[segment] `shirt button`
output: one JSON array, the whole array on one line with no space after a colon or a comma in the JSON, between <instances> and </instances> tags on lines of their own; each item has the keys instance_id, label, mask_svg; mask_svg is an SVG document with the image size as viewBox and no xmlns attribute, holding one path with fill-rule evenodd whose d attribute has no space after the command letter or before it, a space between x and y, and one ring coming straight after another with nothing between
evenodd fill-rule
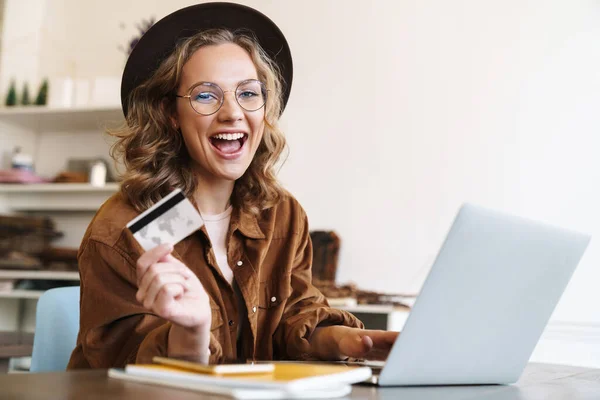
<instances>
[{"instance_id":1,"label":"shirt button","mask_svg":"<svg viewBox=\"0 0 600 400\"><path fill-rule=\"evenodd\" d=\"M238 267L241 267L243 265L243 261L239 260L241 261L239 261L236 263Z\"/></svg>"},{"instance_id":2,"label":"shirt button","mask_svg":"<svg viewBox=\"0 0 600 400\"><path fill-rule=\"evenodd\" d=\"M276 302L276 300L277 300L275 296L273 296L272 298L271 296L271 300L270 298L271 302Z\"/></svg>"},{"instance_id":3,"label":"shirt button","mask_svg":"<svg viewBox=\"0 0 600 400\"><path fill-rule=\"evenodd\" d=\"M228 324L230 325L228 326L233 326L234 325L234 321L233 320L229 320Z\"/></svg>"},{"instance_id":4,"label":"shirt button","mask_svg":"<svg viewBox=\"0 0 600 400\"><path fill-rule=\"evenodd\" d=\"M257 307L255 306L252 308L252 312L255 313L256 313L257 309Z\"/></svg>"}]
</instances>

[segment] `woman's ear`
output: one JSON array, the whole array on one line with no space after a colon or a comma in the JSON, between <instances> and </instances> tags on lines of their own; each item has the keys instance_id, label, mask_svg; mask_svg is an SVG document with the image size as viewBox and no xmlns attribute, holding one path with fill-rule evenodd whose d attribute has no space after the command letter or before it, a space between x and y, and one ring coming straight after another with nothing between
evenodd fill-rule
<instances>
[{"instance_id":1,"label":"woman's ear","mask_svg":"<svg viewBox=\"0 0 600 400\"><path fill-rule=\"evenodd\" d=\"M167 114L170 122L174 130L178 131L180 127L177 115L176 114L176 110L169 107L168 99L164 98L161 103L162 112Z\"/></svg>"},{"instance_id":2,"label":"woman's ear","mask_svg":"<svg viewBox=\"0 0 600 400\"><path fill-rule=\"evenodd\" d=\"M175 116L171 115L169 118L174 129L174 130L179 131L180 128L178 120Z\"/></svg>"}]
</instances>

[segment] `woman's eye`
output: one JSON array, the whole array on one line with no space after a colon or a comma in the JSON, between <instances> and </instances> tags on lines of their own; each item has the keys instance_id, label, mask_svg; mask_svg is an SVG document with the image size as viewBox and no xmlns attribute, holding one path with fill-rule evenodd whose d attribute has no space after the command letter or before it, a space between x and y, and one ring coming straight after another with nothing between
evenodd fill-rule
<instances>
[{"instance_id":1,"label":"woman's eye","mask_svg":"<svg viewBox=\"0 0 600 400\"><path fill-rule=\"evenodd\" d=\"M194 100L199 101L208 101L215 100L217 99L215 95L213 93L207 92L200 92L202 93L198 93L194 98Z\"/></svg>"},{"instance_id":2,"label":"woman's eye","mask_svg":"<svg viewBox=\"0 0 600 400\"><path fill-rule=\"evenodd\" d=\"M252 91L244 91L239 94L239 95L241 98L245 98L257 96L257 93Z\"/></svg>"}]
</instances>

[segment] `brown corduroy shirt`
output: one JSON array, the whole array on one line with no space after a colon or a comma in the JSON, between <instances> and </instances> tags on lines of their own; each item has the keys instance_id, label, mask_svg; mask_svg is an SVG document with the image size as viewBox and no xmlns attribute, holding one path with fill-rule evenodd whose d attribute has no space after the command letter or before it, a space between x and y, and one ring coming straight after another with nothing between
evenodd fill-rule
<instances>
[{"instance_id":1,"label":"brown corduroy shirt","mask_svg":"<svg viewBox=\"0 0 600 400\"><path fill-rule=\"evenodd\" d=\"M206 231L203 227L176 245L173 254L197 275L209 296L212 315L210 346L210 363L244 359L264 360L279 359L315 359L314 352L308 340L317 325L343 325L363 328L362 323L349 313L329 307L324 297L311 283L312 249L306 215L297 201L289 195L277 205L256 216L235 208L232 215L227 240L228 259L243 298L247 313L239 312L234 290L220 272ZM78 258L81 279L80 328L76 345L67 369L121 367L129 363L147 363L155 356L166 356L168 336L171 324L143 307L135 298L137 288L136 263L143 251L125 225L138 214L120 194L115 194L101 207L87 229L80 248ZM239 354L236 342L238 324L243 324L240 338L243 354Z\"/></svg>"}]
</instances>

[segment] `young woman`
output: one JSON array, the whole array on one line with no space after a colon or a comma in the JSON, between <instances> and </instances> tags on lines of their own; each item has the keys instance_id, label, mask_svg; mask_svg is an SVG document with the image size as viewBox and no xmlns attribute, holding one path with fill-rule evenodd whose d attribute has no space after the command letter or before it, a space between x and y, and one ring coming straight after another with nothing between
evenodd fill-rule
<instances>
[{"instance_id":1,"label":"young woman","mask_svg":"<svg viewBox=\"0 0 600 400\"><path fill-rule=\"evenodd\" d=\"M81 320L77 346L72 355L68 368L107 368L138 362L150 362L153 355L195 357L204 362L216 363L235 360L308 359L335 360L350 358L385 359L398 333L363 330L361 322L347 312L329 308L323 295L311 284L311 246L307 218L299 203L278 184L273 168L286 144L277 122L290 93L292 64L288 46L279 29L266 16L246 6L224 3L206 3L179 10L155 24L134 48L123 75L122 98L127 126L116 132L115 155L126 166L121 191L101 207L85 234L79 253L81 281ZM205 222L202 228L174 246L162 245L144 252L124 225L175 188L181 189L199 211Z\"/></svg>"}]
</instances>

